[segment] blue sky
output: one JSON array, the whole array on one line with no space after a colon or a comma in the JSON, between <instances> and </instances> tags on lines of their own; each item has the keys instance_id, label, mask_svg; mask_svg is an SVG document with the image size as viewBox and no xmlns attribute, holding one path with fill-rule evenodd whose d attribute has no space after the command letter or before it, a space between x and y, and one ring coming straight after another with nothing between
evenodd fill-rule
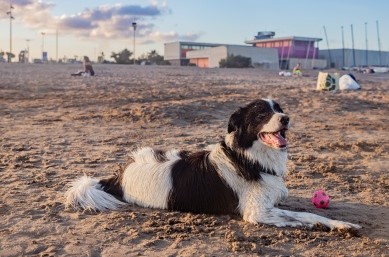
<instances>
[{"instance_id":1,"label":"blue sky","mask_svg":"<svg viewBox=\"0 0 389 257\"><path fill-rule=\"evenodd\" d=\"M233 44L244 44L245 40L252 39L258 31L276 31L276 37L293 36L314 37L323 38L319 45L320 49L327 49L323 26L326 27L330 49L342 47L341 26L344 27L345 46L351 49L351 24L353 24L355 48L366 49L365 30L365 22L367 22L368 49L378 50L376 21L378 20L381 40L381 50L389 51L389 1L379 0L329 0L325 1L305 0L292 1L288 0L269 1L255 0L171 0L159 1L137 0L131 1L113 0L12 0L14 17L12 43L13 52L17 53L29 45L32 58L40 57L43 42L49 58L56 58L56 29L59 33L58 58L89 55L94 61L102 51L106 57L125 48L133 52L133 30L130 23L135 20L138 25L136 33L136 56L154 49L163 55L164 43L176 41L190 41ZM6 13L9 8L9 0L0 0L0 50L10 51L9 19Z\"/></svg>"}]
</instances>

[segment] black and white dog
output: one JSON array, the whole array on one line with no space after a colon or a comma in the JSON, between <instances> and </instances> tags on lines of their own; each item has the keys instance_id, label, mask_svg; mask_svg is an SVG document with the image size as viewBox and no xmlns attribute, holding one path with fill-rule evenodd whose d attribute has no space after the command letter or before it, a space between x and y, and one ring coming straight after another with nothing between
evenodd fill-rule
<instances>
[{"instance_id":1,"label":"black and white dog","mask_svg":"<svg viewBox=\"0 0 389 257\"><path fill-rule=\"evenodd\" d=\"M275 205L287 197L288 192L283 179L286 174L287 150L286 132L289 127L289 118L275 101L263 99L251 102L247 106L240 108L231 115L228 125L228 130L224 140L206 150L194 153L172 150L166 152L149 148L143 148L132 153L132 161L122 172L111 178L99 180L85 176L72 183L71 187L66 193L66 205L101 211L119 209L127 203L133 203L145 207L165 209L177 211L198 213L221 214L238 213L248 222L274 225L279 227L288 226L306 226L311 227L316 224L322 224L332 229L337 228L360 228L359 225L331 219L305 212L295 212L276 208Z\"/></svg>"}]
</instances>

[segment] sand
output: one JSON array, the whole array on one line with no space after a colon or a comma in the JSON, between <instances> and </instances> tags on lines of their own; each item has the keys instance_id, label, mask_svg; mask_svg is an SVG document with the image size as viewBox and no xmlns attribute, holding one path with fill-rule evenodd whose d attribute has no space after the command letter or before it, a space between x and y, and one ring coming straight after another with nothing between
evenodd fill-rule
<instances>
[{"instance_id":1,"label":"sand","mask_svg":"<svg viewBox=\"0 0 389 257\"><path fill-rule=\"evenodd\" d=\"M80 65L0 64L0 256L257 256L388 256L389 232L389 157L389 135L387 129L389 122L389 74L355 74L362 87L361 91L345 92L323 92L315 90L317 71L306 72L303 78L279 77L277 71L261 71L257 69L200 69L193 67L176 67L95 65L96 78L71 77L70 73L80 70ZM164 149L200 150L224 137L229 116L234 110L257 98L274 98L291 117L292 127L288 134L289 148L287 184L290 196L280 207L285 209L311 212L331 218L352 222L364 227L358 232L329 231L324 228L282 228L245 223L238 215L212 216L147 209L129 205L126 210L101 213L92 213L65 209L63 195L69 182L84 174L100 178L107 177L128 161L129 152L141 146L153 146ZM315 209L309 200L314 189L324 188L331 196L330 209Z\"/></svg>"}]
</instances>

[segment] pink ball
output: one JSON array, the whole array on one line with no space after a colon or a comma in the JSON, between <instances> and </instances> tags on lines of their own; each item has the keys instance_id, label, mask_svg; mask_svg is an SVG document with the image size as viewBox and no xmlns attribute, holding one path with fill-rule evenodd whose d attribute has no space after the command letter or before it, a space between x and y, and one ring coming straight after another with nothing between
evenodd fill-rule
<instances>
[{"instance_id":1,"label":"pink ball","mask_svg":"<svg viewBox=\"0 0 389 257\"><path fill-rule=\"evenodd\" d=\"M314 192L312 196L312 202L316 208L322 208L324 209L328 207L330 198L329 196L324 190L320 189L315 191Z\"/></svg>"}]
</instances>

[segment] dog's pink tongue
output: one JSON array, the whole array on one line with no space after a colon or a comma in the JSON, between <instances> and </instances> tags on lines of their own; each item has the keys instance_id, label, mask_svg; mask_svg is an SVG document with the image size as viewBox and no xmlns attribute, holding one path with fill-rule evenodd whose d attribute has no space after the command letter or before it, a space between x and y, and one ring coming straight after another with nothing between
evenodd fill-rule
<instances>
[{"instance_id":1,"label":"dog's pink tongue","mask_svg":"<svg viewBox=\"0 0 389 257\"><path fill-rule=\"evenodd\" d=\"M264 136L265 141L269 144L274 145L279 147L286 146L287 144L287 140L281 136L282 135L278 132L279 133L266 133Z\"/></svg>"}]
</instances>

